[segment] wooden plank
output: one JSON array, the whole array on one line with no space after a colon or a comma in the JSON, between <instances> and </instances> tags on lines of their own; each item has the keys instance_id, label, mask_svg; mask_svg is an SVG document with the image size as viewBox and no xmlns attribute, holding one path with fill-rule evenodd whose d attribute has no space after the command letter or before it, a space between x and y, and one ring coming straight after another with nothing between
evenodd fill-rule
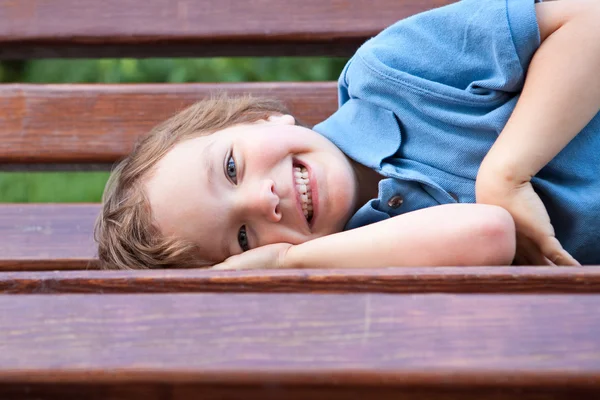
<instances>
[{"instance_id":1,"label":"wooden plank","mask_svg":"<svg viewBox=\"0 0 600 400\"><path fill-rule=\"evenodd\" d=\"M374 0L367 2L357 2L350 0L289 0L284 2L269 0L240 1L232 0L206 0L201 2L193 0L155 0L137 1L105 0L101 2L90 0L0 0L0 59L51 57L211 56L270 55L351 55L361 43L396 21L419 12L453 2L449 0Z\"/></svg>"},{"instance_id":2,"label":"wooden plank","mask_svg":"<svg viewBox=\"0 0 600 400\"><path fill-rule=\"evenodd\" d=\"M415 267L405 268L310 270L211 271L206 269L197 269L138 271L70 271L38 272L0 272L0 293L14 294L93 293L97 294L126 293L226 292L231 293L257 292L262 293L539 293L600 293L600 267L569 268L563 267Z\"/></svg>"},{"instance_id":3,"label":"wooden plank","mask_svg":"<svg viewBox=\"0 0 600 400\"><path fill-rule=\"evenodd\" d=\"M328 291L365 290L404 292L425 292L429 291L460 292L541 292L545 293L566 292L599 292L599 267L587 266L583 268L533 268L513 267L477 269L473 270L467 268L441 269L437 268L366 271L339 271L340 275L335 272L325 271L312 274L304 271L287 272L279 271L260 271L255 276L250 272L246 281L246 275L218 274L214 272L152 271L141 273L111 272L90 272L58 275L54 273L21 275L17 274L0 274L0 290L14 293L31 292L82 292L195 291L221 291L220 285L225 285L226 291L287 291L322 290L326 287ZM0 271L50 271L94 268L95 247L92 231L94 221L99 211L99 204L1 204L0 212Z\"/></svg>"},{"instance_id":4,"label":"wooden plank","mask_svg":"<svg viewBox=\"0 0 600 400\"><path fill-rule=\"evenodd\" d=\"M337 109L337 91L335 82L315 83L168 84L112 85L41 85L15 84L0 86L0 107L3 111L0 115L0 164L19 165L33 163L72 164L109 164L125 156L132 148L137 137L185 107L201 99L222 91L235 95L250 93L257 95L274 97L284 101L299 120L311 126L325 119Z\"/></svg>"},{"instance_id":5,"label":"wooden plank","mask_svg":"<svg viewBox=\"0 0 600 400\"><path fill-rule=\"evenodd\" d=\"M585 293L600 293L600 267L566 268L519 267L459 268L413 268L366 270L345 270L221 272L203 270L147 271L66 271L93 269L96 249L93 239L93 224L99 212L99 204L1 204L0 212L0 272L0 291L7 293L71 293L75 292L96 293L175 292L237 291L266 292L304 292L308 291L347 292L357 291L415 293L425 292L472 293L482 292ZM41 272L12 273L8 271L37 271Z\"/></svg>"},{"instance_id":6,"label":"wooden plank","mask_svg":"<svg viewBox=\"0 0 600 400\"><path fill-rule=\"evenodd\" d=\"M100 209L98 204L1 204L0 209L0 271L25 270L85 269L89 267L96 253L96 247L93 238L93 226Z\"/></svg>"},{"instance_id":7,"label":"wooden plank","mask_svg":"<svg viewBox=\"0 0 600 400\"><path fill-rule=\"evenodd\" d=\"M389 399L402 395L410 399L437 398L578 398L582 395L600 394L600 295L399 295L371 294L321 295L291 294L180 294L176 295L120 295L0 296L0 395L10 394L13 398L32 398L30 393L69 394L71 398L98 398L98 389L107 398L139 398L149 393L150 398L193 399L219 389L233 398L242 397L249 388L253 398L299 398L298 393L313 393L318 399L341 398L340 394L356 393L353 397L374 395Z\"/></svg>"}]
</instances>

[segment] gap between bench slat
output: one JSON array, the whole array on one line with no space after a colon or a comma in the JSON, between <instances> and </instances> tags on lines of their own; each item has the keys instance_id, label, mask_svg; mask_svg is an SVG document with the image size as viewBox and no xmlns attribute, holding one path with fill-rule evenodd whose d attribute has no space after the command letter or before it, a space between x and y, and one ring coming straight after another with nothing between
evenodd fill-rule
<instances>
[{"instance_id":1,"label":"gap between bench slat","mask_svg":"<svg viewBox=\"0 0 600 400\"><path fill-rule=\"evenodd\" d=\"M99 294L122 293L224 292L305 293L358 293L362 292L377 293L548 293L600 293L600 267L571 268L567 267L405 267L405 268L310 270L209 271L205 269L136 271L72 271L50 272L16 272L0 273L0 293L15 294L95 293Z\"/></svg>"},{"instance_id":2,"label":"gap between bench slat","mask_svg":"<svg viewBox=\"0 0 600 400\"><path fill-rule=\"evenodd\" d=\"M45 383L60 388L70 387L81 395L98 385L105 385L106 390L118 390L119 385L149 383L175 394L179 385L194 384L193 393L200 394L204 385L227 385L239 395L247 384L264 393L276 388L284 392L292 385L303 388L325 387L332 390L352 388L365 394L372 387L400 390L436 389L440 395L447 391L460 390L482 394L492 390L514 391L514 398L519 398L520 389L556 391L598 390L600 386L600 295L397 295L375 294L320 295L310 294L196 294L156 295L114 295L0 296L0 394L25 384L29 387Z\"/></svg>"},{"instance_id":3,"label":"gap between bench slat","mask_svg":"<svg viewBox=\"0 0 600 400\"><path fill-rule=\"evenodd\" d=\"M7 163L12 171L17 165L40 164L91 164L95 168L102 164L109 165L128 154L138 136L146 133L157 124L196 101L224 92L234 95L252 94L256 96L269 96L282 100L299 120L311 126L325 119L337 109L337 91L335 82L317 82L301 83L282 83L161 84L111 85L43 85L21 84L0 85L0 106L3 111L0 115L0 167Z\"/></svg>"},{"instance_id":4,"label":"gap between bench slat","mask_svg":"<svg viewBox=\"0 0 600 400\"><path fill-rule=\"evenodd\" d=\"M123 1L119 0L44 0L26 1L0 0L0 59L75 57L187 56L294 55L351 55L360 44L396 21L425 10L453 2L449 0L372 0L368 2L358 2L351 0L324 1L316 0L289 0L285 1L259 0L249 2L224 0L208 0L200 3L190 0Z\"/></svg>"}]
</instances>

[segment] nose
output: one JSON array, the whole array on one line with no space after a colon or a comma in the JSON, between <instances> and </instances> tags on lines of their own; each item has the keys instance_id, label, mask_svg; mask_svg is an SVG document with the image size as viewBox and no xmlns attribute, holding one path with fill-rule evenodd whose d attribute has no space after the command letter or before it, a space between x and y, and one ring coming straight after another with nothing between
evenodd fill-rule
<instances>
[{"instance_id":1,"label":"nose","mask_svg":"<svg viewBox=\"0 0 600 400\"><path fill-rule=\"evenodd\" d=\"M245 210L249 215L264 218L271 222L278 222L281 220L280 199L275 190L275 186L273 180L264 180L244 193L244 197L241 201Z\"/></svg>"}]
</instances>

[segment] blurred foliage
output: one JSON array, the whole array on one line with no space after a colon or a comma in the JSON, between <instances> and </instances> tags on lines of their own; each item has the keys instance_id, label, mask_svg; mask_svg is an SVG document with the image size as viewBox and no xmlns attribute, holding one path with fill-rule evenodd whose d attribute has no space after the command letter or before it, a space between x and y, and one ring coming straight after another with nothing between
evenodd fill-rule
<instances>
[{"instance_id":1,"label":"blurred foliage","mask_svg":"<svg viewBox=\"0 0 600 400\"><path fill-rule=\"evenodd\" d=\"M2 172L0 176L0 196L1 202L17 202L21 203L30 202L99 202L109 173L104 172L71 172L67 173L47 172L30 172L6 173Z\"/></svg>"},{"instance_id":2,"label":"blurred foliage","mask_svg":"<svg viewBox=\"0 0 600 400\"><path fill-rule=\"evenodd\" d=\"M176 83L191 82L230 82L253 81L305 81L336 80L347 59L337 58L315 58L311 57L293 58L288 57L280 58L267 57L259 58L150 59L55 60L17 61L0 63L0 82L63 83L127 83L160 82Z\"/></svg>"},{"instance_id":3,"label":"blurred foliage","mask_svg":"<svg viewBox=\"0 0 600 400\"><path fill-rule=\"evenodd\" d=\"M14 61L0 62L0 83L22 82L27 83L155 83L216 82L273 81L313 81L336 80L347 60L338 58L287 58L272 58L146 59L56 60ZM18 173L0 172L0 202L99 202L108 174L101 172L45 173Z\"/></svg>"}]
</instances>

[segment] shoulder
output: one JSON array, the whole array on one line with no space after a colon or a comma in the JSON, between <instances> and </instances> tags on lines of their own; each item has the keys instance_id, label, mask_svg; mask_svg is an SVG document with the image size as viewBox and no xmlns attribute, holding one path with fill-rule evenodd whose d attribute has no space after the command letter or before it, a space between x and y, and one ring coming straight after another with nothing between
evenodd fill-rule
<instances>
[{"instance_id":1,"label":"shoulder","mask_svg":"<svg viewBox=\"0 0 600 400\"><path fill-rule=\"evenodd\" d=\"M480 87L501 92L516 92L521 91L525 73L533 55L541 43L536 17L534 0L464 0L459 2L418 14L395 23L367 42L359 49L343 71L339 81L341 104L350 98L372 96L375 92L387 97L409 92L420 97L440 97L452 102L464 99L470 103L473 99L472 92L477 95Z\"/></svg>"}]
</instances>

